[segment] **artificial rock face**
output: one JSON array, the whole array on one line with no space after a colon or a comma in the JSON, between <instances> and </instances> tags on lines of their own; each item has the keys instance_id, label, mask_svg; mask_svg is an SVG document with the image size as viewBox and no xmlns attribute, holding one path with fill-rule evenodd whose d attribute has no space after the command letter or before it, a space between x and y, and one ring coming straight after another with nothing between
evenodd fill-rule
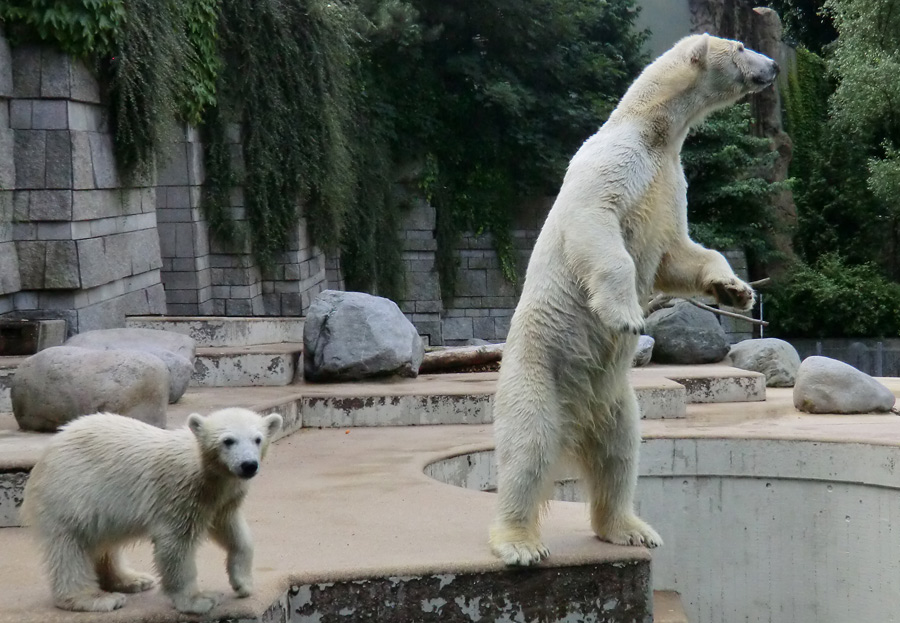
<instances>
[{"instance_id":1,"label":"artificial rock face","mask_svg":"<svg viewBox=\"0 0 900 623\"><path fill-rule=\"evenodd\" d=\"M196 343L192 338L174 332L139 328L118 328L114 329L87 331L74 336L66 342L67 346L106 351L113 350L124 350L144 352L162 360L169 372L169 403L176 403L186 391L192 375L196 351Z\"/></svg>"},{"instance_id":2,"label":"artificial rock face","mask_svg":"<svg viewBox=\"0 0 900 623\"><path fill-rule=\"evenodd\" d=\"M101 351L67 346L46 349L26 359L18 368L12 382L11 395L14 417L22 430L50 432L78 417L100 411L111 411L160 427L165 427L169 387L169 373L162 360L152 355L137 351L123 350Z\"/></svg>"},{"instance_id":3,"label":"artificial rock face","mask_svg":"<svg viewBox=\"0 0 900 623\"><path fill-rule=\"evenodd\" d=\"M652 360L658 363L686 365L716 363L722 361L729 352L729 343L724 330L713 313L699 308L685 301L679 301L672 307L659 310L649 316L646 325L647 333L653 337L655 341L652 353Z\"/></svg>"},{"instance_id":4,"label":"artificial rock face","mask_svg":"<svg viewBox=\"0 0 900 623\"><path fill-rule=\"evenodd\" d=\"M795 348L788 342L774 338L744 340L732 346L724 363L742 369L761 373L765 375L767 387L793 387L801 363L800 358Z\"/></svg>"},{"instance_id":5,"label":"artificial rock face","mask_svg":"<svg viewBox=\"0 0 900 623\"><path fill-rule=\"evenodd\" d=\"M855 414L875 412L887 412L894 406L895 397L891 391L872 377L841 361L819 356L812 356L805 359L800 365L793 393L793 401L796 409L809 413L828 413Z\"/></svg>"},{"instance_id":6,"label":"artificial rock face","mask_svg":"<svg viewBox=\"0 0 900 623\"><path fill-rule=\"evenodd\" d=\"M388 375L416 377L424 355L424 345L415 328L392 300L362 293L325 290L317 297L308 310L304 327L304 372L307 379L313 381L346 381Z\"/></svg>"}]
</instances>

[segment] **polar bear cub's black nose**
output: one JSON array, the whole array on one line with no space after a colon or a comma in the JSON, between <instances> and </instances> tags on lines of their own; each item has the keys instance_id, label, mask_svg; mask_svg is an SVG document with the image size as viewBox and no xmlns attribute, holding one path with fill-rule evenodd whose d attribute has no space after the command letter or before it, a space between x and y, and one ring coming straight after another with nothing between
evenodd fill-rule
<instances>
[{"instance_id":1,"label":"polar bear cub's black nose","mask_svg":"<svg viewBox=\"0 0 900 623\"><path fill-rule=\"evenodd\" d=\"M240 472L241 477L245 478L249 478L254 476L257 472L259 467L258 461L245 461L240 464Z\"/></svg>"}]
</instances>

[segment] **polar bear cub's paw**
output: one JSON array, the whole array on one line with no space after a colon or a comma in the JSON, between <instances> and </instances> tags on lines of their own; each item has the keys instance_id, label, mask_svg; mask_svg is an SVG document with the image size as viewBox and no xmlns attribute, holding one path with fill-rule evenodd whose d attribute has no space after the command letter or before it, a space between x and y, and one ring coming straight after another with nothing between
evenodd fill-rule
<instances>
[{"instance_id":1,"label":"polar bear cub's paw","mask_svg":"<svg viewBox=\"0 0 900 623\"><path fill-rule=\"evenodd\" d=\"M138 572L130 572L126 573L122 573L120 577L114 580L109 587L111 591L126 593L136 593L146 591L152 589L156 583L155 578L151 575Z\"/></svg>"},{"instance_id":2,"label":"polar bear cub's paw","mask_svg":"<svg viewBox=\"0 0 900 623\"><path fill-rule=\"evenodd\" d=\"M58 608L71 611L94 612L108 612L122 608L126 603L126 595L114 592L99 592L92 592L78 593L62 597L55 598L55 604Z\"/></svg>"},{"instance_id":3,"label":"polar bear cub's paw","mask_svg":"<svg viewBox=\"0 0 900 623\"><path fill-rule=\"evenodd\" d=\"M491 529L490 542L491 551L507 565L514 566L529 566L537 563L549 556L549 550L540 540L538 536L521 529L513 529L495 526Z\"/></svg>"},{"instance_id":4,"label":"polar bear cub's paw","mask_svg":"<svg viewBox=\"0 0 900 623\"><path fill-rule=\"evenodd\" d=\"M714 281L709 285L708 293L716 298L719 303L742 311L746 311L752 308L755 302L755 293L749 285L737 278L733 277L719 281Z\"/></svg>"},{"instance_id":5,"label":"polar bear cub's paw","mask_svg":"<svg viewBox=\"0 0 900 623\"><path fill-rule=\"evenodd\" d=\"M176 610L182 613L193 614L205 614L214 608L219 602L221 595L215 592L210 592L202 591L192 594L182 594L173 596L173 604Z\"/></svg>"},{"instance_id":6,"label":"polar bear cub's paw","mask_svg":"<svg viewBox=\"0 0 900 623\"><path fill-rule=\"evenodd\" d=\"M609 521L602 525L594 525L594 533L601 539L615 544L636 546L643 545L650 548L654 548L662 545L663 541L657 532L645 522L636 516L632 514Z\"/></svg>"}]
</instances>

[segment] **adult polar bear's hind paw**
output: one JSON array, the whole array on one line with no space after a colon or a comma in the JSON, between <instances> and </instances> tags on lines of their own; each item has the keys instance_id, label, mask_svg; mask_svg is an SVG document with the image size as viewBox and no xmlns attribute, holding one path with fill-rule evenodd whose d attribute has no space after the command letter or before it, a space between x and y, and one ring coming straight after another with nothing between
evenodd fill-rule
<instances>
[{"instance_id":1,"label":"adult polar bear's hind paw","mask_svg":"<svg viewBox=\"0 0 900 623\"><path fill-rule=\"evenodd\" d=\"M490 538L490 545L492 552L506 564L512 566L529 566L537 563L549 556L549 550L540 540L538 536L529 536L521 534L519 530L496 528L492 528Z\"/></svg>"},{"instance_id":2,"label":"adult polar bear's hind paw","mask_svg":"<svg viewBox=\"0 0 900 623\"><path fill-rule=\"evenodd\" d=\"M748 311L755 305L755 294L751 287L739 279L735 278L730 278L726 280L713 282L710 286L710 294L714 295L717 300L720 304L726 305L742 311Z\"/></svg>"},{"instance_id":3,"label":"adult polar bear's hind paw","mask_svg":"<svg viewBox=\"0 0 900 623\"><path fill-rule=\"evenodd\" d=\"M635 515L631 515L610 522L607 526L594 526L595 534L602 540L621 545L637 546L642 545L653 548L663 545L663 541L659 534L650 526Z\"/></svg>"}]
</instances>

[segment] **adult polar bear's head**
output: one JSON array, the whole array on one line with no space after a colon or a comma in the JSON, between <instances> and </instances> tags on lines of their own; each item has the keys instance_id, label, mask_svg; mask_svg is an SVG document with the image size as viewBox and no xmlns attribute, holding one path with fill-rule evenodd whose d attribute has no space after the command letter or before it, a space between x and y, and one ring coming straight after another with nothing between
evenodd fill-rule
<instances>
[{"instance_id":1,"label":"adult polar bear's head","mask_svg":"<svg viewBox=\"0 0 900 623\"><path fill-rule=\"evenodd\" d=\"M664 117L668 119L668 128L677 134L685 132L712 111L732 104L745 95L757 92L771 85L779 72L778 64L771 59L747 48L740 42L703 34L685 37L647 67L624 96L617 110L618 114L645 119Z\"/></svg>"},{"instance_id":2,"label":"adult polar bear's head","mask_svg":"<svg viewBox=\"0 0 900 623\"><path fill-rule=\"evenodd\" d=\"M273 436L282 427L282 417L277 414L271 414L264 417L250 410L241 408L227 408L212 413L205 417L196 413L190 415L187 421L188 427L196 437L206 464L222 472L228 473L243 479L249 479L258 472L259 465Z\"/></svg>"},{"instance_id":3,"label":"adult polar bear's head","mask_svg":"<svg viewBox=\"0 0 900 623\"><path fill-rule=\"evenodd\" d=\"M723 105L730 104L746 94L760 91L773 83L779 71L777 63L768 57L746 48L742 42L712 37L706 34L687 37L677 44L674 49L680 51L684 47L691 65L700 81L700 90L705 93L716 94L722 101ZM701 82L708 82L710 87L704 88Z\"/></svg>"}]
</instances>

